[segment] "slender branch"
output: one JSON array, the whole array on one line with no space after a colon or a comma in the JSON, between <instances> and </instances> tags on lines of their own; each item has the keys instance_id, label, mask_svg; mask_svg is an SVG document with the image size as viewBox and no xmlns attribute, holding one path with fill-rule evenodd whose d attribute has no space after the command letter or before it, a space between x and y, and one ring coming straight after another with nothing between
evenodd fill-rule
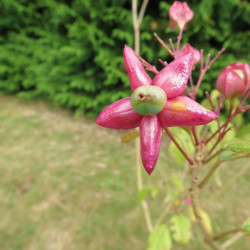
<instances>
[{"instance_id":1,"label":"slender branch","mask_svg":"<svg viewBox=\"0 0 250 250\"><path fill-rule=\"evenodd\" d=\"M249 158L250 156L250 154L244 154L246 155L242 155L237 157L230 157L227 159L222 162L232 161L244 158Z\"/></svg>"},{"instance_id":2,"label":"slender branch","mask_svg":"<svg viewBox=\"0 0 250 250\"><path fill-rule=\"evenodd\" d=\"M137 11L137 0L132 0L132 14L133 20L134 36L134 45L136 54L140 55L140 26L138 22Z\"/></svg>"},{"instance_id":3,"label":"slender branch","mask_svg":"<svg viewBox=\"0 0 250 250\"><path fill-rule=\"evenodd\" d=\"M139 138L136 138L135 142L136 150L136 165L137 179L137 183L138 191L141 191L143 187L143 183L142 179L140 159L141 159L140 152L140 142Z\"/></svg>"},{"instance_id":4,"label":"slender branch","mask_svg":"<svg viewBox=\"0 0 250 250\"><path fill-rule=\"evenodd\" d=\"M147 70L152 72L156 74L159 72L156 68L156 67L147 62L146 60L139 56L138 57L142 64L145 68Z\"/></svg>"},{"instance_id":5,"label":"slender branch","mask_svg":"<svg viewBox=\"0 0 250 250\"><path fill-rule=\"evenodd\" d=\"M246 105L248 106L245 106L245 111L249 110L250 109L250 105Z\"/></svg>"},{"instance_id":6,"label":"slender branch","mask_svg":"<svg viewBox=\"0 0 250 250\"><path fill-rule=\"evenodd\" d=\"M137 182L138 192L140 192L143 188L143 182L142 177L141 166L140 162L141 162L140 146L140 142L139 138L136 138L136 164ZM148 205L146 201L144 199L141 204L143 209L144 214L146 222L147 228L149 232L153 232L154 229L153 228L151 217Z\"/></svg>"},{"instance_id":7,"label":"slender branch","mask_svg":"<svg viewBox=\"0 0 250 250\"><path fill-rule=\"evenodd\" d=\"M222 148L222 149L219 150L211 156L209 157L211 158L209 158L205 161L202 163L207 164L208 163L214 158L224 151L226 150Z\"/></svg>"},{"instance_id":8,"label":"slender branch","mask_svg":"<svg viewBox=\"0 0 250 250\"><path fill-rule=\"evenodd\" d=\"M200 72L202 72L203 68L203 62L204 58L203 49L201 49L200 52L201 59L200 60Z\"/></svg>"},{"instance_id":9,"label":"slender branch","mask_svg":"<svg viewBox=\"0 0 250 250\"><path fill-rule=\"evenodd\" d=\"M174 57L174 53L173 52L164 42L155 32L154 35L160 44L169 52L172 57Z\"/></svg>"},{"instance_id":10,"label":"slender branch","mask_svg":"<svg viewBox=\"0 0 250 250\"><path fill-rule=\"evenodd\" d=\"M248 90L246 94L243 98L239 105L240 106L242 106L249 96L250 94L250 90Z\"/></svg>"},{"instance_id":11,"label":"slender branch","mask_svg":"<svg viewBox=\"0 0 250 250\"><path fill-rule=\"evenodd\" d=\"M193 91L193 87L194 88L192 75L190 75L189 80L191 88L191 91Z\"/></svg>"},{"instance_id":12,"label":"slender branch","mask_svg":"<svg viewBox=\"0 0 250 250\"><path fill-rule=\"evenodd\" d=\"M215 108L213 104L210 96L208 92L209 91L205 91L205 94L208 100L213 111L215 110Z\"/></svg>"},{"instance_id":13,"label":"slender branch","mask_svg":"<svg viewBox=\"0 0 250 250\"><path fill-rule=\"evenodd\" d=\"M148 4L149 0L144 0L141 7L139 14L138 22L139 26L140 26L144 16L145 12L146 9Z\"/></svg>"},{"instance_id":14,"label":"slender branch","mask_svg":"<svg viewBox=\"0 0 250 250\"><path fill-rule=\"evenodd\" d=\"M199 143L198 137L197 136L196 127L192 127L192 131L195 141L195 145L198 145Z\"/></svg>"},{"instance_id":15,"label":"slender branch","mask_svg":"<svg viewBox=\"0 0 250 250\"><path fill-rule=\"evenodd\" d=\"M227 133L233 129L233 126L230 127L222 132L223 133L220 133L218 138L217 140L210 150L206 155L204 158L206 159L215 149L223 139Z\"/></svg>"},{"instance_id":16,"label":"slender branch","mask_svg":"<svg viewBox=\"0 0 250 250\"><path fill-rule=\"evenodd\" d=\"M206 204L205 205L210 201L221 194L222 193L226 190L228 190L228 187L240 177L250 168L250 165L247 165L238 172L230 179L224 184L222 188L217 191L217 192L213 194L206 200Z\"/></svg>"},{"instance_id":17,"label":"slender branch","mask_svg":"<svg viewBox=\"0 0 250 250\"><path fill-rule=\"evenodd\" d=\"M225 50L225 48L222 48L217 54L211 61L208 65L208 70L212 65L220 56Z\"/></svg>"},{"instance_id":18,"label":"slender branch","mask_svg":"<svg viewBox=\"0 0 250 250\"><path fill-rule=\"evenodd\" d=\"M173 136L169 129L166 127L164 127L164 131L165 130L167 134L176 146L186 159L189 163L191 165L193 165L193 162L186 153L180 146Z\"/></svg>"},{"instance_id":19,"label":"slender branch","mask_svg":"<svg viewBox=\"0 0 250 250\"><path fill-rule=\"evenodd\" d=\"M209 62L210 60L211 54L208 54L207 57L205 64L205 69L209 68L208 67Z\"/></svg>"},{"instance_id":20,"label":"slender branch","mask_svg":"<svg viewBox=\"0 0 250 250\"><path fill-rule=\"evenodd\" d=\"M215 108L212 102L212 100L208 92L209 91L205 91L205 94L209 102L213 112L215 112L217 114L217 118L216 118L218 129L220 126L220 122L219 118L220 108L221 108L219 102L218 105L218 109L217 111L219 112L216 112Z\"/></svg>"},{"instance_id":21,"label":"slender branch","mask_svg":"<svg viewBox=\"0 0 250 250\"><path fill-rule=\"evenodd\" d=\"M163 211L160 215L155 224L155 227L157 227L163 220L170 210L173 204L174 203L170 203L166 206L165 207Z\"/></svg>"},{"instance_id":22,"label":"slender branch","mask_svg":"<svg viewBox=\"0 0 250 250\"><path fill-rule=\"evenodd\" d=\"M204 178L200 183L198 186L200 189L203 188L212 176L214 172L215 172L222 162L219 160L212 166L212 167Z\"/></svg>"},{"instance_id":23,"label":"slender branch","mask_svg":"<svg viewBox=\"0 0 250 250\"><path fill-rule=\"evenodd\" d=\"M173 42L171 38L170 37L169 41L171 48L174 54L175 54L176 51L175 50Z\"/></svg>"},{"instance_id":24,"label":"slender branch","mask_svg":"<svg viewBox=\"0 0 250 250\"><path fill-rule=\"evenodd\" d=\"M244 233L243 232L239 232L234 235L227 241L221 245L221 248L224 249L228 248L230 246L237 241L243 236L244 236Z\"/></svg>"},{"instance_id":25,"label":"slender branch","mask_svg":"<svg viewBox=\"0 0 250 250\"><path fill-rule=\"evenodd\" d=\"M179 32L179 36L178 34L177 40L176 51L180 50L179 49L180 42L182 38L183 29L180 29Z\"/></svg>"},{"instance_id":26,"label":"slender branch","mask_svg":"<svg viewBox=\"0 0 250 250\"><path fill-rule=\"evenodd\" d=\"M193 96L192 96L195 101L196 96L198 92L198 90L202 81L203 77L204 76L206 72L206 68L204 68L201 72L197 82L196 85L194 92L193 91Z\"/></svg>"},{"instance_id":27,"label":"slender branch","mask_svg":"<svg viewBox=\"0 0 250 250\"><path fill-rule=\"evenodd\" d=\"M213 241L214 239L216 241L221 239L233 233L235 233L241 231L241 228L236 228L234 229L228 230L223 232L218 235L213 237Z\"/></svg>"},{"instance_id":28,"label":"slender branch","mask_svg":"<svg viewBox=\"0 0 250 250\"><path fill-rule=\"evenodd\" d=\"M164 67L168 65L168 63L167 62L162 60L162 59L159 58L158 60Z\"/></svg>"},{"instance_id":29,"label":"slender branch","mask_svg":"<svg viewBox=\"0 0 250 250\"><path fill-rule=\"evenodd\" d=\"M205 66L203 69L203 52L202 50L201 65L201 72L199 77L194 91L192 95L192 98L195 99L199 88L203 78L205 74L209 69L212 65L224 51L225 50L224 48L220 50L217 54L211 61L209 64L210 58L210 54L208 54L205 64Z\"/></svg>"},{"instance_id":30,"label":"slender branch","mask_svg":"<svg viewBox=\"0 0 250 250\"><path fill-rule=\"evenodd\" d=\"M198 177L198 170L200 166L200 163L199 163L195 162L197 163L193 166L192 177L192 182L190 190L190 194L192 201L192 206L196 220L197 221L199 226L205 237L205 240L208 245L213 249L217 250L221 249L213 242L213 239L204 222L201 215L199 201L199 196ZM197 152L198 154L200 153L198 152Z\"/></svg>"},{"instance_id":31,"label":"slender branch","mask_svg":"<svg viewBox=\"0 0 250 250\"><path fill-rule=\"evenodd\" d=\"M135 52L139 57L140 51L140 25L142 21L146 6L144 2L149 2L144 0L143 5L141 8L140 15L140 20L137 19L137 0L132 0L132 7L133 25L135 38L134 39ZM140 160L141 159L140 152L140 142L138 138L137 137L135 146L136 148L136 163L137 183L138 190L140 193L141 189L142 191L143 185ZM153 232L153 227L150 214L149 208L147 203L145 200L142 202L142 206L147 226L149 232Z\"/></svg>"}]
</instances>

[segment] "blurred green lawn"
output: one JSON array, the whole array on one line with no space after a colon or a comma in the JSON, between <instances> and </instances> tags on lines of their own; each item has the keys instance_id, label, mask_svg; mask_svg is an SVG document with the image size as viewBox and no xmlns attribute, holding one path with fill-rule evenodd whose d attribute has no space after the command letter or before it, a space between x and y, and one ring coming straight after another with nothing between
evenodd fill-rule
<instances>
[{"instance_id":1,"label":"blurred green lawn","mask_svg":"<svg viewBox=\"0 0 250 250\"><path fill-rule=\"evenodd\" d=\"M97 250L123 250L130 249L141 250L146 249L148 236L141 207L137 205L137 190L134 161L134 144L120 144L120 136L123 132L105 129L95 125L93 120L89 120L82 118L75 118L72 113L41 102L33 102L25 101L12 97L1 97L0 120L1 120L0 133L0 245L0 250L18 250L22 249L39 250L76 250L80 249ZM209 214L213 222L215 234L227 229L238 227L249 216L250 198L249 194L250 186L250 175L249 171L242 175L230 186L213 200L208 199L211 193L215 193L219 189L214 180L204 191L202 201L206 204L204 208ZM167 151L167 143L163 143L159 162L151 178L143 173L144 182L150 187L159 186L161 193L167 192L165 184L170 176L178 176L182 174L183 167L177 167L172 158ZM229 166L223 165L220 171L222 184L231 178L250 162L246 160L241 160ZM191 243L187 246L175 245L174 249L202 250L207 248L203 243L203 238L195 224ZM241 239L229 249L246 250L250 248L250 241L246 237ZM163 208L160 202L161 195L159 199L155 199L150 203L153 219Z\"/></svg>"}]
</instances>

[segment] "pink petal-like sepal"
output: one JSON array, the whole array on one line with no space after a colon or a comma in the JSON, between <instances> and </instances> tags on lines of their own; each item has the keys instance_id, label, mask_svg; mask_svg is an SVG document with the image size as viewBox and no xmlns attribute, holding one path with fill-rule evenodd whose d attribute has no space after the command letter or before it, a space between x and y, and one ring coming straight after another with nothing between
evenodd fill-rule
<instances>
[{"instance_id":1,"label":"pink petal-like sepal","mask_svg":"<svg viewBox=\"0 0 250 250\"><path fill-rule=\"evenodd\" d=\"M152 115L154 116L144 116L141 121L140 128L141 153L141 154L143 165L148 174L151 174L156 164L158 157L160 148L162 129L160 125L159 121L156 115Z\"/></svg>"},{"instance_id":2,"label":"pink petal-like sepal","mask_svg":"<svg viewBox=\"0 0 250 250\"><path fill-rule=\"evenodd\" d=\"M176 98L168 101L164 109L157 115L160 121L161 126L163 127L168 126L166 127L177 126L193 126L200 125L208 123L217 118L217 116L215 113L204 108L199 104L191 99L185 96L180 96Z\"/></svg>"},{"instance_id":3,"label":"pink petal-like sepal","mask_svg":"<svg viewBox=\"0 0 250 250\"><path fill-rule=\"evenodd\" d=\"M125 63L125 66L130 80L131 90L133 91L137 88L141 86L145 86L150 85L152 81L151 80L149 76L144 69L140 61L135 54L133 50L129 47L125 45L124 48L123 54Z\"/></svg>"},{"instance_id":4,"label":"pink petal-like sepal","mask_svg":"<svg viewBox=\"0 0 250 250\"><path fill-rule=\"evenodd\" d=\"M169 10L170 25L170 29L174 29L178 27L180 28L178 29L184 29L187 23L192 19L194 15L192 10L189 7L186 2L183 2L175 1L172 5Z\"/></svg>"},{"instance_id":5,"label":"pink petal-like sepal","mask_svg":"<svg viewBox=\"0 0 250 250\"><path fill-rule=\"evenodd\" d=\"M98 117L96 121L97 124L104 127L108 128L119 129L132 129L138 127L142 118L142 116L135 112L132 108L130 101L130 97L129 97L122 99L110 105L101 112Z\"/></svg>"},{"instance_id":6,"label":"pink petal-like sepal","mask_svg":"<svg viewBox=\"0 0 250 250\"><path fill-rule=\"evenodd\" d=\"M217 79L216 83L216 87L220 93L224 95L226 99L230 99L236 97L238 97L244 95L247 90L250 86L250 69L247 63L241 63L237 62L227 66L220 74Z\"/></svg>"},{"instance_id":7,"label":"pink petal-like sepal","mask_svg":"<svg viewBox=\"0 0 250 250\"><path fill-rule=\"evenodd\" d=\"M152 85L155 85L162 88L165 92L167 96L167 99L171 99L183 94L186 88L188 79L190 76L193 64L193 53L190 53L177 59L172 62L164 68L157 74L153 80Z\"/></svg>"},{"instance_id":8,"label":"pink petal-like sepal","mask_svg":"<svg viewBox=\"0 0 250 250\"><path fill-rule=\"evenodd\" d=\"M179 58L180 57L188 54L189 53L193 53L194 56L193 61L193 65L192 69L196 68L195 67L195 64L199 62L201 58L201 54L200 54L199 50L198 50L193 47L188 43L184 45L181 50L177 51L175 54L175 58Z\"/></svg>"}]
</instances>

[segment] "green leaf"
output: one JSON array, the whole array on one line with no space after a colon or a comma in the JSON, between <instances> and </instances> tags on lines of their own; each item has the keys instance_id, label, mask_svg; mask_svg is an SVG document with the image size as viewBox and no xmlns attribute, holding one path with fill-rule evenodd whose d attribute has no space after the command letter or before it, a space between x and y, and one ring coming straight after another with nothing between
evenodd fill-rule
<instances>
[{"instance_id":1,"label":"green leaf","mask_svg":"<svg viewBox=\"0 0 250 250\"><path fill-rule=\"evenodd\" d=\"M181 163L185 162L185 157L183 155L172 141L169 148L169 149L171 153L175 158L178 164L183 164Z\"/></svg>"},{"instance_id":2,"label":"green leaf","mask_svg":"<svg viewBox=\"0 0 250 250\"><path fill-rule=\"evenodd\" d=\"M171 132L176 140L182 147L187 153L191 155L194 151L194 148L189 135L183 128L175 127L170 129L171 131ZM170 145L169 149L171 154L175 157L178 164L182 164L186 159L173 142L171 142Z\"/></svg>"},{"instance_id":3,"label":"green leaf","mask_svg":"<svg viewBox=\"0 0 250 250\"><path fill-rule=\"evenodd\" d=\"M227 151L222 152L219 156L221 158L219 159L225 160L229 158L230 157L240 155L238 153Z\"/></svg>"},{"instance_id":4,"label":"green leaf","mask_svg":"<svg viewBox=\"0 0 250 250\"><path fill-rule=\"evenodd\" d=\"M147 186L145 187L143 187L141 191L140 189L140 192L139 192L137 201L138 205L141 204L141 203L146 197L148 193L149 189Z\"/></svg>"},{"instance_id":5,"label":"green leaf","mask_svg":"<svg viewBox=\"0 0 250 250\"><path fill-rule=\"evenodd\" d=\"M212 224L209 216L204 210L200 210L201 216L204 223L209 233L212 234Z\"/></svg>"},{"instance_id":6,"label":"green leaf","mask_svg":"<svg viewBox=\"0 0 250 250\"><path fill-rule=\"evenodd\" d=\"M187 244L189 241L191 237L191 224L189 220L186 216L181 215L177 215L177 216L172 217L170 221L172 225L171 224L171 229L173 232L173 237L176 242L183 244Z\"/></svg>"},{"instance_id":7,"label":"green leaf","mask_svg":"<svg viewBox=\"0 0 250 250\"><path fill-rule=\"evenodd\" d=\"M205 211L201 209L200 211L201 217L205 225L205 226L210 234L212 234L212 224L209 216ZM194 213L192 208L190 207L189 211L191 219L194 221L196 220Z\"/></svg>"},{"instance_id":8,"label":"green leaf","mask_svg":"<svg viewBox=\"0 0 250 250\"><path fill-rule=\"evenodd\" d=\"M236 139L238 140L234 139L236 140L232 140L225 144L224 147L227 150L235 152L248 153L250 153L250 142L249 138L248 140Z\"/></svg>"},{"instance_id":9,"label":"green leaf","mask_svg":"<svg viewBox=\"0 0 250 250\"><path fill-rule=\"evenodd\" d=\"M250 234L250 218L248 218L244 223L242 227L242 231L247 234Z\"/></svg>"},{"instance_id":10,"label":"green leaf","mask_svg":"<svg viewBox=\"0 0 250 250\"><path fill-rule=\"evenodd\" d=\"M168 229L166 225L160 225L150 234L149 241L149 245L148 250L170 250L172 246L172 242L170 234Z\"/></svg>"},{"instance_id":11,"label":"green leaf","mask_svg":"<svg viewBox=\"0 0 250 250\"><path fill-rule=\"evenodd\" d=\"M121 136L121 141L122 143L126 143L130 142L139 136L139 131L135 130L133 131L131 131Z\"/></svg>"},{"instance_id":12,"label":"green leaf","mask_svg":"<svg viewBox=\"0 0 250 250\"><path fill-rule=\"evenodd\" d=\"M151 189L150 193L151 191L151 195L154 199L156 197L159 191L158 187L156 186L155 186Z\"/></svg>"},{"instance_id":13,"label":"green leaf","mask_svg":"<svg viewBox=\"0 0 250 250\"><path fill-rule=\"evenodd\" d=\"M170 178L171 180L175 185L179 191L182 191L184 188L183 183L179 178L175 177L172 177Z\"/></svg>"},{"instance_id":14,"label":"green leaf","mask_svg":"<svg viewBox=\"0 0 250 250\"><path fill-rule=\"evenodd\" d=\"M245 124L247 125L242 126L240 130L236 133L236 137L241 138L246 138L244 139L249 138L250 138L250 124Z\"/></svg>"}]
</instances>

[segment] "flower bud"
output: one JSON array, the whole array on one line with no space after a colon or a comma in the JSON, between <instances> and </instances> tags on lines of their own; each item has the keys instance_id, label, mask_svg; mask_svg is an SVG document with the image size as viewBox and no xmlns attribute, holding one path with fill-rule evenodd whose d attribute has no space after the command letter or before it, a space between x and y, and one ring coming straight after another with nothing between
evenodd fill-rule
<instances>
[{"instance_id":1,"label":"flower bud","mask_svg":"<svg viewBox=\"0 0 250 250\"><path fill-rule=\"evenodd\" d=\"M180 29L184 29L186 25L193 17L193 12L189 7L186 2L183 2L175 1L170 8L169 11L170 25L170 29L174 29L178 28Z\"/></svg>"},{"instance_id":2,"label":"flower bud","mask_svg":"<svg viewBox=\"0 0 250 250\"><path fill-rule=\"evenodd\" d=\"M132 107L138 114L145 115L154 115L158 113L165 107L167 99L165 92L159 87L155 86L142 86L138 88L132 93L130 101Z\"/></svg>"},{"instance_id":3,"label":"flower bud","mask_svg":"<svg viewBox=\"0 0 250 250\"><path fill-rule=\"evenodd\" d=\"M228 66L222 71L217 79L216 86L217 90L224 95L226 99L230 99L236 97L243 96L250 86L250 68L248 64L246 63L241 63L237 62Z\"/></svg>"},{"instance_id":4,"label":"flower bud","mask_svg":"<svg viewBox=\"0 0 250 250\"><path fill-rule=\"evenodd\" d=\"M201 56L199 50L198 50L193 47L188 43L184 45L181 50L177 51L175 54L175 59L176 59L182 56L186 55L190 53L193 53L193 64L192 68L194 69L195 68L195 64L199 62L201 58Z\"/></svg>"}]
</instances>

